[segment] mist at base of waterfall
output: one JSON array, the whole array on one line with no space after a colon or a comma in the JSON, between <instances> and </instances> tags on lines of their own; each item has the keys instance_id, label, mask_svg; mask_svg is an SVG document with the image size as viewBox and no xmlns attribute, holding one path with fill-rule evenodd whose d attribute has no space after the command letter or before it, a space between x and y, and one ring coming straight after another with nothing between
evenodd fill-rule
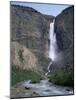
<instances>
[{"instance_id":1,"label":"mist at base of waterfall","mask_svg":"<svg viewBox=\"0 0 76 100\"><path fill-rule=\"evenodd\" d=\"M49 54L48 52L48 58L51 59L51 60L47 67L47 72L45 74L46 77L50 72L50 68L54 61L56 63L60 63L60 62L62 58L62 52L58 52L58 47L56 37L56 35L54 31L54 26L55 18L52 23L50 23L49 36L49 52L48 50Z\"/></svg>"},{"instance_id":2,"label":"mist at base of waterfall","mask_svg":"<svg viewBox=\"0 0 76 100\"><path fill-rule=\"evenodd\" d=\"M57 43L56 34L54 31L54 24L55 20L54 18L53 22L50 23L49 34L49 38L48 36L49 40L49 44L48 57L51 61L50 62L47 67L47 72L45 74L46 77L50 72L50 67L55 64L56 65L58 65L55 67L63 67L64 65L64 55L63 51L60 50Z\"/></svg>"}]
</instances>

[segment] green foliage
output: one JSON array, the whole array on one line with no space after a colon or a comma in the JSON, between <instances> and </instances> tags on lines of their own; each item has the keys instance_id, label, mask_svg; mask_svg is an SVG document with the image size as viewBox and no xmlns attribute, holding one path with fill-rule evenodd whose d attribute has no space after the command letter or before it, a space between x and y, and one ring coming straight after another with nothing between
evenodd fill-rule
<instances>
[{"instance_id":1,"label":"green foliage","mask_svg":"<svg viewBox=\"0 0 76 100\"><path fill-rule=\"evenodd\" d=\"M11 77L12 81L11 79L11 85L14 85L19 82L26 80L30 80L34 83L38 82L42 79L41 75L33 71L29 70L25 70L18 68L15 66L13 66L11 70Z\"/></svg>"},{"instance_id":2,"label":"green foliage","mask_svg":"<svg viewBox=\"0 0 76 100\"><path fill-rule=\"evenodd\" d=\"M69 86L73 87L74 85L74 81L73 70L71 70L66 67L65 69L60 71L53 75L49 76L49 81L53 83L58 85Z\"/></svg>"}]
</instances>

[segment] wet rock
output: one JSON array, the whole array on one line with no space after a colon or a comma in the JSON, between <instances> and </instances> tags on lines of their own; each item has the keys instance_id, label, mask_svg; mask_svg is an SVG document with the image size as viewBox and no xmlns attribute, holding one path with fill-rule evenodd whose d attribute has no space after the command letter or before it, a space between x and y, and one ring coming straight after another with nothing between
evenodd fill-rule
<instances>
[{"instance_id":1,"label":"wet rock","mask_svg":"<svg viewBox=\"0 0 76 100\"><path fill-rule=\"evenodd\" d=\"M30 89L30 87L25 86L25 89Z\"/></svg>"},{"instance_id":2,"label":"wet rock","mask_svg":"<svg viewBox=\"0 0 76 100\"><path fill-rule=\"evenodd\" d=\"M39 94L34 91L33 94L33 96L39 96Z\"/></svg>"},{"instance_id":3,"label":"wet rock","mask_svg":"<svg viewBox=\"0 0 76 100\"><path fill-rule=\"evenodd\" d=\"M71 90L67 88L66 91L70 91Z\"/></svg>"}]
</instances>

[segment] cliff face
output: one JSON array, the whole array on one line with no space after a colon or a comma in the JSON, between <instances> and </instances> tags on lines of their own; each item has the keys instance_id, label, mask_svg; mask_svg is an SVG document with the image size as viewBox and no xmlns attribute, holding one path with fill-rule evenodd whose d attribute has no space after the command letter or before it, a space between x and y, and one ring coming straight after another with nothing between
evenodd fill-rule
<instances>
[{"instance_id":1,"label":"cliff face","mask_svg":"<svg viewBox=\"0 0 76 100\"><path fill-rule=\"evenodd\" d=\"M64 58L63 60L65 65L68 64L73 68L73 58L74 58L73 54L74 50L72 49L74 49L73 47L74 43L73 42L74 38L73 40L74 36L74 7L72 6L70 7L69 7L62 11L55 19L55 30L57 41L58 46L61 51L63 52Z\"/></svg>"},{"instance_id":2,"label":"cliff face","mask_svg":"<svg viewBox=\"0 0 76 100\"><path fill-rule=\"evenodd\" d=\"M48 56L48 48L49 41L48 39L50 22L52 22L54 18L53 16L44 15L34 9L29 7L25 7L16 5L11 5L11 65L14 66L14 65L21 68L26 69L31 69L37 71L46 71L47 69L47 67L50 61L47 56ZM70 65L73 69L73 45L74 29L74 8L75 7L71 6L61 12L55 19L55 25L54 27L57 40L57 43L60 51L63 52L64 57L63 58L61 62L61 63L54 64L50 67L52 68L51 71L53 72L59 70L61 66L63 66ZM63 61L64 65L62 63Z\"/></svg>"},{"instance_id":3,"label":"cliff face","mask_svg":"<svg viewBox=\"0 0 76 100\"><path fill-rule=\"evenodd\" d=\"M12 63L10 64L18 66L25 69L26 68L31 67L31 69L35 67L34 66L38 69L46 70L48 65L49 61L47 57L48 47L48 37L49 29L50 21L51 23L54 17L52 16L48 16L44 15L37 11L32 8L26 7L15 5L11 5L11 49L12 47L11 52L11 57L12 55L11 61ZM26 53L28 52L29 54L27 55ZM24 56L25 54L25 58ZM16 62L17 61L19 62ZM22 66L24 67L21 67Z\"/></svg>"},{"instance_id":4,"label":"cliff face","mask_svg":"<svg viewBox=\"0 0 76 100\"><path fill-rule=\"evenodd\" d=\"M74 6L70 7L62 11L61 14L58 15L55 20L55 32L57 37L57 41L58 43L59 49L63 49L61 50L65 49L64 50L68 48L69 48L70 44L73 43L73 38L74 34L73 36L74 32L74 25L73 27L74 23L74 7L72 7Z\"/></svg>"}]
</instances>

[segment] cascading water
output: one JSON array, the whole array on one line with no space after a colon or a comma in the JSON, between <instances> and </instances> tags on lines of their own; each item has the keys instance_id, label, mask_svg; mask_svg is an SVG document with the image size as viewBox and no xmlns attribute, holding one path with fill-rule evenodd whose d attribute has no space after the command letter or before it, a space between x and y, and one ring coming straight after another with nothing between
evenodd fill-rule
<instances>
[{"instance_id":1,"label":"cascading water","mask_svg":"<svg viewBox=\"0 0 76 100\"><path fill-rule=\"evenodd\" d=\"M56 35L54 32L54 24L55 20L52 21L54 22L50 23L50 25L49 38L50 42L49 53L49 57L53 62L55 60L56 56L57 48Z\"/></svg>"},{"instance_id":2,"label":"cascading water","mask_svg":"<svg viewBox=\"0 0 76 100\"><path fill-rule=\"evenodd\" d=\"M52 23L50 23L49 38L50 42L49 51L49 57L51 60L51 61L48 66L48 72L44 75L47 75L50 71L50 66L51 66L53 61L55 61L56 57L57 50L57 46L56 35L54 32L54 26L55 18Z\"/></svg>"}]
</instances>

